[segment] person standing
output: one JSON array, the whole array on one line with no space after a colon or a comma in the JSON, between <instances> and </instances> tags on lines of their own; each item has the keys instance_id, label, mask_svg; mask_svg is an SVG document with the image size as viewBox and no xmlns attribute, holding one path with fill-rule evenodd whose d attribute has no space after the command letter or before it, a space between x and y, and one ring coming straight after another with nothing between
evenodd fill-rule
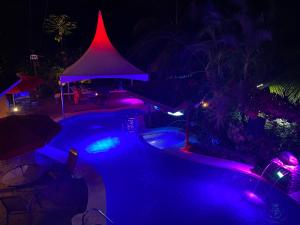
<instances>
[{"instance_id":1,"label":"person standing","mask_svg":"<svg viewBox=\"0 0 300 225\"><path fill-rule=\"evenodd\" d=\"M74 103L76 106L79 102L80 94L80 90L76 85L73 90L73 95Z\"/></svg>"}]
</instances>

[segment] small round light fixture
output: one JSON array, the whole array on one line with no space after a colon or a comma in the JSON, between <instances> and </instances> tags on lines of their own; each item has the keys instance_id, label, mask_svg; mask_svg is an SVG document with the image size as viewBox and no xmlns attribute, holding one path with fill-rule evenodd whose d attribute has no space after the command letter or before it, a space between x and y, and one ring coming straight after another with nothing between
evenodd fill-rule
<instances>
[{"instance_id":1,"label":"small round light fixture","mask_svg":"<svg viewBox=\"0 0 300 225\"><path fill-rule=\"evenodd\" d=\"M13 112L18 112L19 110L20 109L16 106L15 105L12 109Z\"/></svg>"},{"instance_id":2,"label":"small round light fixture","mask_svg":"<svg viewBox=\"0 0 300 225\"><path fill-rule=\"evenodd\" d=\"M201 107L204 108L204 109L209 107L209 103L205 101L202 101L201 103Z\"/></svg>"}]
</instances>

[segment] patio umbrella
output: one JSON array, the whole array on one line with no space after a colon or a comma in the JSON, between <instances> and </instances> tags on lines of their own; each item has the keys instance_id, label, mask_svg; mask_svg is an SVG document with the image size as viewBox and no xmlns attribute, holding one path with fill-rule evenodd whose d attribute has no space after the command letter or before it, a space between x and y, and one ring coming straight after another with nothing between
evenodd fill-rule
<instances>
[{"instance_id":1,"label":"patio umbrella","mask_svg":"<svg viewBox=\"0 0 300 225\"><path fill-rule=\"evenodd\" d=\"M23 74L19 76L21 81L20 82L19 84L18 84L10 90L7 94L15 94L26 91L32 91L36 89L38 87L43 83L43 80L37 77L32 76Z\"/></svg>"},{"instance_id":2,"label":"patio umbrella","mask_svg":"<svg viewBox=\"0 0 300 225\"><path fill-rule=\"evenodd\" d=\"M37 89L43 82L43 80L37 77L31 76L25 74L21 74L20 76L19 74L20 80L20 81L17 85L7 92L7 94L12 94L13 98L13 104L15 107L15 100L14 95L19 93L22 92L29 91L33 91Z\"/></svg>"},{"instance_id":3,"label":"patio umbrella","mask_svg":"<svg viewBox=\"0 0 300 225\"><path fill-rule=\"evenodd\" d=\"M7 160L13 157L21 155L34 150L43 146L53 137L58 133L60 129L60 125L54 121L47 115L15 115L0 119L0 160Z\"/></svg>"}]
</instances>

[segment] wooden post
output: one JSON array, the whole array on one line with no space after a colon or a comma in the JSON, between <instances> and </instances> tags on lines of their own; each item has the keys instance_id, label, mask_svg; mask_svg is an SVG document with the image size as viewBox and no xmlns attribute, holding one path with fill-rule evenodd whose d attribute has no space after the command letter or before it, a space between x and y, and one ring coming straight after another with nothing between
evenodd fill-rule
<instances>
[{"instance_id":1,"label":"wooden post","mask_svg":"<svg viewBox=\"0 0 300 225\"><path fill-rule=\"evenodd\" d=\"M64 96L62 83L60 83L60 88L61 102L61 106L62 114L63 120L65 118L64 105Z\"/></svg>"},{"instance_id":2,"label":"wooden post","mask_svg":"<svg viewBox=\"0 0 300 225\"><path fill-rule=\"evenodd\" d=\"M77 150L76 150L72 148L71 148L69 152L67 162L66 161L67 168L69 172L73 172L76 166L78 158L78 154Z\"/></svg>"},{"instance_id":3,"label":"wooden post","mask_svg":"<svg viewBox=\"0 0 300 225\"><path fill-rule=\"evenodd\" d=\"M186 122L185 137L185 145L180 149L183 151L188 152L190 150L191 146L189 141L190 133L190 121L191 111L192 111L190 107L188 107L188 109L186 111Z\"/></svg>"}]
</instances>

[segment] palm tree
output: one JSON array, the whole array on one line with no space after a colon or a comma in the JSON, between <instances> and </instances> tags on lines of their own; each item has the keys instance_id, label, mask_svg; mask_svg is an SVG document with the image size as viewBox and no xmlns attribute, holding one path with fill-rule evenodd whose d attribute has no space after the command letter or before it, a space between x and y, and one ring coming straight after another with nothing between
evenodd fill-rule
<instances>
[{"instance_id":1,"label":"palm tree","mask_svg":"<svg viewBox=\"0 0 300 225\"><path fill-rule=\"evenodd\" d=\"M56 15L50 14L49 17L45 19L44 27L46 32L47 33L51 34L55 34L54 39L54 40L62 45L62 42L64 37L69 35L72 34L73 30L77 28L77 23L73 21L71 21L71 19L69 16L65 15Z\"/></svg>"},{"instance_id":2,"label":"palm tree","mask_svg":"<svg viewBox=\"0 0 300 225\"><path fill-rule=\"evenodd\" d=\"M207 83L209 87L211 99L211 105L208 111L215 128L219 130L232 120L230 118L234 112L240 112L243 114L249 110L249 100L255 91L257 82L261 79L263 71L264 48L264 44L272 40L271 33L264 28L265 21L263 16L256 18L250 17L247 13L247 9L241 7L239 13L226 17L212 4L208 4L202 19L204 27L198 36L199 37L195 44L189 45L196 55L202 55Z\"/></svg>"},{"instance_id":3,"label":"palm tree","mask_svg":"<svg viewBox=\"0 0 300 225\"><path fill-rule=\"evenodd\" d=\"M283 98L287 98L289 102L295 105L300 104L300 82L292 78L292 79L279 80L271 82L268 86L270 93L278 95L282 97Z\"/></svg>"}]
</instances>

